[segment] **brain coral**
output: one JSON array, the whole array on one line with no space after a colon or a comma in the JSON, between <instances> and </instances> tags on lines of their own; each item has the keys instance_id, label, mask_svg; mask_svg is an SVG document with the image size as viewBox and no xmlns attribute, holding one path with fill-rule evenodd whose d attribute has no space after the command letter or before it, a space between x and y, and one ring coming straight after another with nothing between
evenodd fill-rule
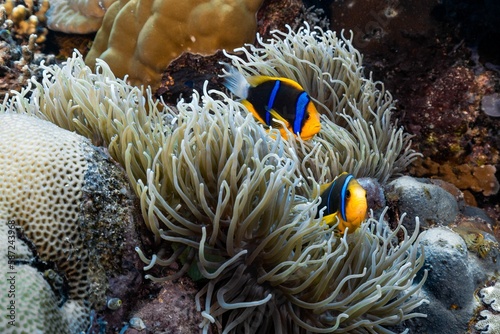
<instances>
[{"instance_id":1,"label":"brain coral","mask_svg":"<svg viewBox=\"0 0 500 334\"><path fill-rule=\"evenodd\" d=\"M61 306L69 315L68 327L70 332L81 331L88 326L90 306L98 309L104 306L107 283L106 271L118 270L120 256L127 210L126 197L128 182L117 172L113 172L113 168L119 171L102 152L91 147L87 139L32 116L5 112L9 107L4 104L0 113L0 219L12 220L20 227L27 240L34 245L37 257L45 264L42 271L54 283L59 280L58 291L62 293Z\"/></svg>"},{"instance_id":2,"label":"brain coral","mask_svg":"<svg viewBox=\"0 0 500 334\"><path fill-rule=\"evenodd\" d=\"M30 261L34 259L34 255L24 241L16 237L15 221L0 220L0 271L3 275L0 284L2 291L0 295L0 302L4 305L0 319L0 333L15 333L15 328L22 328L23 333L41 333L45 332L66 334L70 332L69 322L71 318L79 315L68 312L69 308L58 308L59 296L56 296L52 290L51 286L38 271L38 269L30 265ZM12 256L15 252L15 260ZM16 260L23 263L15 263ZM8 257L10 254L10 262Z\"/></svg>"},{"instance_id":3,"label":"brain coral","mask_svg":"<svg viewBox=\"0 0 500 334\"><path fill-rule=\"evenodd\" d=\"M131 83L155 86L159 84L162 71L166 69L169 63L184 51L199 53L210 53L222 48L233 48L254 40L256 25L255 15L263 0L187 0L180 2L176 0L122 0L114 3L108 8L102 25L97 34L91 49L86 58L86 62L91 68L95 67L97 57L108 63L116 76L121 77L128 75Z\"/></svg>"},{"instance_id":4,"label":"brain coral","mask_svg":"<svg viewBox=\"0 0 500 334\"><path fill-rule=\"evenodd\" d=\"M42 260L55 263L57 268L68 277L69 297L80 302L74 321L76 328L84 329L76 324L84 324L87 319L83 319L86 307L84 301L89 295L88 268L88 253L83 247L83 243L75 226L80 210L78 205L82 195L83 177L88 165L81 153L82 137L63 130L48 122L24 115L0 114L0 218L14 221L22 227L27 237L35 244Z\"/></svg>"}]
</instances>

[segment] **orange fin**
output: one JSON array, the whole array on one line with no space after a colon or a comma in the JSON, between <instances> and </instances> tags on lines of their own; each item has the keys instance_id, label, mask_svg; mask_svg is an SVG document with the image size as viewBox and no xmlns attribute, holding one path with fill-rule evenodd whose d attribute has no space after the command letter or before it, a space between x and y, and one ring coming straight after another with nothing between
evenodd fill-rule
<instances>
[{"instance_id":1,"label":"orange fin","mask_svg":"<svg viewBox=\"0 0 500 334\"><path fill-rule=\"evenodd\" d=\"M248 110L258 121L264 125L266 125L265 121L264 121L255 109L253 105L247 100L243 100L241 101L240 101Z\"/></svg>"},{"instance_id":2,"label":"orange fin","mask_svg":"<svg viewBox=\"0 0 500 334\"><path fill-rule=\"evenodd\" d=\"M338 221L337 212L323 217L323 222L331 226L337 223Z\"/></svg>"}]
</instances>

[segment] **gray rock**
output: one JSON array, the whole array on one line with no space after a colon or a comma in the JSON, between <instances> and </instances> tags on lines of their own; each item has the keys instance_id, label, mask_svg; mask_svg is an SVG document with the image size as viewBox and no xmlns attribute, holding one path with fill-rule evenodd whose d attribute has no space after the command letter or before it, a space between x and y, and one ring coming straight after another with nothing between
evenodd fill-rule
<instances>
[{"instance_id":1,"label":"gray rock","mask_svg":"<svg viewBox=\"0 0 500 334\"><path fill-rule=\"evenodd\" d=\"M469 324L474 317L475 311L479 305L479 299L477 295L479 288L484 286L485 282L500 269L500 265L492 257L481 258L476 253L468 251L466 242L459 234L447 227L436 227L423 232L420 237L426 259L422 272L425 268L429 273L421 292L425 298L429 300L429 303L418 308L418 312L426 313L428 318L419 318L413 319L405 324L411 333L446 334L467 333Z\"/></svg>"},{"instance_id":2,"label":"gray rock","mask_svg":"<svg viewBox=\"0 0 500 334\"><path fill-rule=\"evenodd\" d=\"M455 220L459 212L459 208L455 197L441 187L429 183L424 179L417 179L407 176L403 176L391 182L387 187L386 198L392 207L396 207L398 212L407 214L404 224L411 234L415 227L415 217L420 217L421 228L425 229L437 225L448 225Z\"/></svg>"}]
</instances>

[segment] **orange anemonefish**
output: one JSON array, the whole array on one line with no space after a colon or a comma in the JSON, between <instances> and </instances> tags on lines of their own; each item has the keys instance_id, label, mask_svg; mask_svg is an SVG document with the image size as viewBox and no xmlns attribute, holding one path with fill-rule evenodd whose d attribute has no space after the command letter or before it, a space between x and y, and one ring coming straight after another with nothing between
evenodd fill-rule
<instances>
[{"instance_id":1,"label":"orange anemonefish","mask_svg":"<svg viewBox=\"0 0 500 334\"><path fill-rule=\"evenodd\" d=\"M321 203L318 210L317 219L319 216L319 210L326 206L324 213L323 221L330 225L334 224L339 220L338 228L341 234L344 234L346 228L348 228L348 234L352 233L359 227L366 217L367 211L366 191L351 174L344 172L337 177L334 181L320 186L320 191Z\"/></svg>"},{"instance_id":2,"label":"orange anemonefish","mask_svg":"<svg viewBox=\"0 0 500 334\"><path fill-rule=\"evenodd\" d=\"M298 83L290 79L278 77L260 76L253 76L246 78L235 68L226 65L226 68L229 73L225 78L224 85L235 95L242 99L241 103L263 124L280 129L282 137L287 138L287 132L277 120L283 122L288 129L293 133L300 136L304 141L310 139L319 132L321 127L319 113L312 102L310 97Z\"/></svg>"}]
</instances>

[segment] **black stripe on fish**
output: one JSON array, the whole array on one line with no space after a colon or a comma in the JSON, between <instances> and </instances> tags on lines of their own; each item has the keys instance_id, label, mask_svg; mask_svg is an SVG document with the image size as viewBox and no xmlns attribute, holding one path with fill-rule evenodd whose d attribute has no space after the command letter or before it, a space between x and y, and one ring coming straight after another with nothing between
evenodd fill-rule
<instances>
[{"instance_id":1,"label":"black stripe on fish","mask_svg":"<svg viewBox=\"0 0 500 334\"><path fill-rule=\"evenodd\" d=\"M266 121L267 125L272 125L272 116L269 115L271 109L273 109L291 124L294 133L301 132L302 127L309 116L307 113L307 107L310 100L307 93L292 86L287 83L280 80L269 80L255 87L250 87L248 93L247 99L252 105L261 118Z\"/></svg>"}]
</instances>

